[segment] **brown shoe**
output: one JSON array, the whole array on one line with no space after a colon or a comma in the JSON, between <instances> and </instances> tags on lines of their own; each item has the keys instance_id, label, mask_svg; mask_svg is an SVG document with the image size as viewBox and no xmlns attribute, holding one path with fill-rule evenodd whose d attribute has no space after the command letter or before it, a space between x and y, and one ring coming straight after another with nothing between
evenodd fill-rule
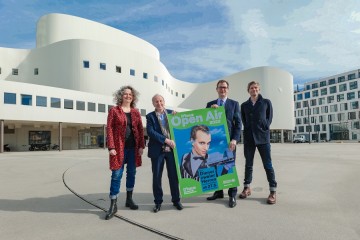
<instances>
[{"instance_id":1,"label":"brown shoe","mask_svg":"<svg viewBox=\"0 0 360 240\"><path fill-rule=\"evenodd\" d=\"M267 199L267 203L270 204L275 204L276 202L276 192L275 191L271 191L270 194Z\"/></svg>"},{"instance_id":2,"label":"brown shoe","mask_svg":"<svg viewBox=\"0 0 360 240\"><path fill-rule=\"evenodd\" d=\"M240 193L239 197L240 199L244 199L251 195L251 191L250 187L244 187L243 191Z\"/></svg>"}]
</instances>

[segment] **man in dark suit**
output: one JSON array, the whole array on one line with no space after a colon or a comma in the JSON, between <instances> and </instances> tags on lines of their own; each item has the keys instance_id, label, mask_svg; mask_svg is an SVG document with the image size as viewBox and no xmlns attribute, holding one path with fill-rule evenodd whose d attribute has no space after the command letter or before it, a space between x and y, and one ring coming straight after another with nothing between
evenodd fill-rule
<instances>
[{"instance_id":1,"label":"man in dark suit","mask_svg":"<svg viewBox=\"0 0 360 240\"><path fill-rule=\"evenodd\" d=\"M234 152L235 157L236 145L240 140L241 134L241 125L240 108L238 102L227 97L229 90L229 83L225 80L218 80L216 89L218 94L218 99L207 103L206 108L216 108L220 106L224 106L227 120L228 130L230 137L229 149ZM237 187L229 188L228 192L229 198L229 207L232 208L236 206L236 201ZM207 198L207 200L214 200L218 198L223 198L224 196L223 190L218 190L220 191L215 191L213 195ZM223 172L229 170L228 166L224 166Z\"/></svg>"},{"instance_id":2,"label":"man in dark suit","mask_svg":"<svg viewBox=\"0 0 360 240\"><path fill-rule=\"evenodd\" d=\"M179 210L183 209L180 199L177 174L176 169L173 150L175 147L175 142L170 139L170 133L166 113L171 113L171 111L165 109L165 103L164 99L161 95L157 94L152 98L152 102L156 110L146 115L147 123L147 132L149 137L148 150L148 157L151 158L152 165L153 181L152 185L155 205L153 209L154 213L160 211L163 200L162 179L162 175L165 162L166 164L168 174L169 182L173 205Z\"/></svg>"},{"instance_id":3,"label":"man in dark suit","mask_svg":"<svg viewBox=\"0 0 360 240\"><path fill-rule=\"evenodd\" d=\"M268 204L276 204L276 191L277 183L275 179L275 173L272 165L270 139L270 125L272 121L273 111L271 101L262 97L260 93L260 83L253 81L248 84L247 89L251 97L245 102L241 104L241 115L244 128L244 155L246 160L245 167L244 189L239 196L242 200L251 195L250 184L252 180L253 166L254 155L257 148L261 157L265 171L266 171L267 179L269 183L270 193L267 200Z\"/></svg>"}]
</instances>

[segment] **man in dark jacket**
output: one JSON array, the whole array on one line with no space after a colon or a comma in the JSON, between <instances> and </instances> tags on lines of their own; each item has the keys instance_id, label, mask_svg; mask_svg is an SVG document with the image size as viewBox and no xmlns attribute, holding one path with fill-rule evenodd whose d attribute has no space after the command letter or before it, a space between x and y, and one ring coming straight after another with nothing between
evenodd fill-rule
<instances>
[{"instance_id":1,"label":"man in dark jacket","mask_svg":"<svg viewBox=\"0 0 360 240\"><path fill-rule=\"evenodd\" d=\"M216 89L218 94L218 99L212 101L207 103L206 108L216 108L220 106L224 106L230 138L229 149L234 152L235 157L236 145L240 140L241 134L241 126L240 107L238 102L227 97L229 90L229 83L225 80L218 80ZM232 208L236 206L236 201L237 187L232 187L234 188L229 188L228 192L229 198L229 207ZM213 195L207 198L207 200L214 200L218 198L223 198L224 196L223 190L218 190L220 191L215 191Z\"/></svg>"},{"instance_id":2,"label":"man in dark jacket","mask_svg":"<svg viewBox=\"0 0 360 240\"><path fill-rule=\"evenodd\" d=\"M239 197L243 199L251 195L250 184L252 180L253 166L254 155L257 148L261 157L266 174L270 189L270 194L267 200L268 204L276 204L276 191L277 183L275 179L275 173L272 165L270 139L270 125L272 121L273 111L271 101L262 97L260 93L260 83L253 81L248 84L247 89L251 97L245 102L241 104L241 112L242 122L244 126L244 155L246 160L245 167L245 171L244 188Z\"/></svg>"}]
</instances>

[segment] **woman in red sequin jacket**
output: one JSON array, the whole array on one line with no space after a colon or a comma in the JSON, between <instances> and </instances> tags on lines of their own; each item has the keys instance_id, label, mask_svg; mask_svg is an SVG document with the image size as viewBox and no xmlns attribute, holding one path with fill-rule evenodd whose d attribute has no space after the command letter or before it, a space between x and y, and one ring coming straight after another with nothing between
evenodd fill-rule
<instances>
[{"instance_id":1,"label":"woman in red sequin jacket","mask_svg":"<svg viewBox=\"0 0 360 240\"><path fill-rule=\"evenodd\" d=\"M142 162L141 156L145 147L144 142L144 138L143 127L140 112L135 108L139 93L130 86L123 86L113 95L117 106L110 109L107 121L107 146L109 150L109 157L110 169L112 172L110 188L110 199L111 201L109 210L106 215L105 219L111 219L118 209L116 204L119 193L121 180L125 166L126 164L126 189L127 191L126 206L134 210L138 209L138 205L135 204L132 198L132 195L135 183L136 167L141 166Z\"/></svg>"}]
</instances>

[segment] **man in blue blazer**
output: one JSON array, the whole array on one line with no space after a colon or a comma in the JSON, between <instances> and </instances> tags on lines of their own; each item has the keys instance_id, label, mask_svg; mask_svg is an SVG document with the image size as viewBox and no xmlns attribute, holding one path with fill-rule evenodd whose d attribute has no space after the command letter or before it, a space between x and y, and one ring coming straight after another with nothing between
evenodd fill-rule
<instances>
[{"instance_id":1,"label":"man in blue blazer","mask_svg":"<svg viewBox=\"0 0 360 240\"><path fill-rule=\"evenodd\" d=\"M261 157L265 171L266 171L267 179L269 183L270 193L267 200L268 204L276 204L276 191L277 183L275 179L275 173L272 165L270 139L270 125L272 121L273 111L271 101L262 97L260 93L260 83L253 81L248 84L247 89L251 97L245 102L241 104L241 115L244 128L244 155L246 160L245 167L245 171L244 188L239 197L243 199L251 195L250 183L252 182L253 164L254 156L256 148L257 148Z\"/></svg>"},{"instance_id":2,"label":"man in blue blazer","mask_svg":"<svg viewBox=\"0 0 360 240\"><path fill-rule=\"evenodd\" d=\"M227 120L228 130L230 137L229 149L234 152L235 157L236 145L238 141L239 143L241 136L241 126L240 107L238 102L227 97L229 90L229 83L225 80L218 80L216 89L218 94L218 99L211 101L207 103L206 108L216 108L220 106L224 106ZM237 187L229 188L228 192L229 198L229 207L232 208L236 206L236 201ZM207 198L207 200L214 200L218 198L223 198L224 196L223 190L215 191L213 195ZM223 169L222 174L226 173L233 166L225 165Z\"/></svg>"},{"instance_id":3,"label":"man in blue blazer","mask_svg":"<svg viewBox=\"0 0 360 240\"><path fill-rule=\"evenodd\" d=\"M165 109L165 103L164 99L161 95L157 94L152 98L152 102L156 110L146 115L147 123L147 133L149 137L148 150L148 156L151 160L152 164L153 181L152 185L155 205L153 209L154 213L160 211L163 200L162 179L162 175L165 162L166 164L168 174L169 182L173 205L179 210L183 209L180 199L177 174L176 169L173 150L175 147L175 142L170 139L170 133L166 113L171 113L172 111Z\"/></svg>"}]
</instances>

